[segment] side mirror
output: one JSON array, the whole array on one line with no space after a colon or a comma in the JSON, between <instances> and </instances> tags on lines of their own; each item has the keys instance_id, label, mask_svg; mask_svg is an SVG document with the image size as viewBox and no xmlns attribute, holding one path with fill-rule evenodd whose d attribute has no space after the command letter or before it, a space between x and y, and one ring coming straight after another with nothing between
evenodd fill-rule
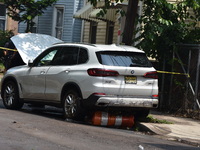
<instances>
[{"instance_id":1,"label":"side mirror","mask_svg":"<svg viewBox=\"0 0 200 150\"><path fill-rule=\"evenodd\" d=\"M33 66L33 60L29 60L28 62L28 66L31 67Z\"/></svg>"}]
</instances>

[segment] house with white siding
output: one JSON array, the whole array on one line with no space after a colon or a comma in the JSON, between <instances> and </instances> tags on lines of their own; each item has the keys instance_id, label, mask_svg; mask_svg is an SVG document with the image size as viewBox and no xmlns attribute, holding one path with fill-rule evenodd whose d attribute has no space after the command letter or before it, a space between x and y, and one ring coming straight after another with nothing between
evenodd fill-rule
<instances>
[{"instance_id":1,"label":"house with white siding","mask_svg":"<svg viewBox=\"0 0 200 150\"><path fill-rule=\"evenodd\" d=\"M37 33L45 34L54 36L66 42L80 42L91 43L106 44L117 43L117 44L121 43L122 35L124 27L125 17L122 17L117 11L120 9L126 11L128 3L128 0L124 0L123 3L113 3L113 7L110 8L104 16L97 16L101 9L104 4L104 0L98 0L97 7L93 7L87 0L59 0L51 6L50 6L44 11L45 13L39 16L34 19L35 24L32 32ZM18 28L13 22L9 23L5 16L5 12L1 11L0 16L0 28L9 29L14 28L15 32L24 33L26 28L26 24L20 23ZM138 7L138 14L140 15L142 12L142 3L140 0ZM167 0L173 3L177 1L174 0ZM3 4L1 8L4 8ZM14 24L16 27L12 27Z\"/></svg>"},{"instance_id":2,"label":"house with white siding","mask_svg":"<svg viewBox=\"0 0 200 150\"><path fill-rule=\"evenodd\" d=\"M78 11L74 14L74 18L80 19L83 20L83 27L82 42L96 44L94 43L103 44L108 44L117 43L118 37L118 30L120 30L120 25L118 21L119 14L118 16L117 11L119 9L114 8L107 10L107 13L103 16L98 16L97 18L97 14L102 10L99 8L94 8L90 3L86 3L85 6Z\"/></svg>"},{"instance_id":3,"label":"house with white siding","mask_svg":"<svg viewBox=\"0 0 200 150\"><path fill-rule=\"evenodd\" d=\"M107 13L102 16L98 16L98 14L102 9L104 5L104 0L101 0L97 2L97 6L96 7L92 6L89 2L86 1L84 7L83 7L78 11L74 14L74 18L80 19L83 20L82 42L90 43L105 44L110 44L114 43L116 44L120 44L122 39L122 35L125 23L125 16L121 16L121 15L118 10L122 10L126 12L128 4L128 0L124 0L121 4L120 2L116 3L115 1L111 1L111 6L108 10L107 8ZM140 0L138 7L138 14L141 15L142 6L142 2Z\"/></svg>"},{"instance_id":4,"label":"house with white siding","mask_svg":"<svg viewBox=\"0 0 200 150\"><path fill-rule=\"evenodd\" d=\"M113 43L120 44L122 40L122 35L124 27L125 20L125 16L122 16L116 11L120 9L125 11L126 12L128 4L128 0L124 0L121 4L120 2L116 3L115 0L111 1L111 8L108 9L106 14L103 16L99 16L97 15L100 11L103 5L105 0L99 0L96 7L93 7L89 2L88 4L86 0L85 5L79 10L74 14L74 18L80 19L83 20L83 23L82 42L91 43L105 44L109 44ZM142 15L143 2L139 0L138 7L138 12L137 12L139 16ZM173 3L177 3L177 0L167 0L168 2ZM198 26L200 26L200 22L198 22Z\"/></svg>"}]
</instances>

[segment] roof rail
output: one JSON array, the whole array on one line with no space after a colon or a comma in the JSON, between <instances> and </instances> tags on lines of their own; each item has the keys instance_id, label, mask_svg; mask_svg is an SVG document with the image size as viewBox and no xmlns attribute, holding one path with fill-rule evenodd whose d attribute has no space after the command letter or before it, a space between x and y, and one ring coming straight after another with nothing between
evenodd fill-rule
<instances>
[{"instance_id":1,"label":"roof rail","mask_svg":"<svg viewBox=\"0 0 200 150\"><path fill-rule=\"evenodd\" d=\"M81 42L77 42L75 43L80 44L92 46L96 47L96 45L94 44Z\"/></svg>"},{"instance_id":2,"label":"roof rail","mask_svg":"<svg viewBox=\"0 0 200 150\"><path fill-rule=\"evenodd\" d=\"M110 45L113 46L120 46L114 43Z\"/></svg>"},{"instance_id":3,"label":"roof rail","mask_svg":"<svg viewBox=\"0 0 200 150\"><path fill-rule=\"evenodd\" d=\"M52 45L61 44L66 43L64 41L62 42L55 43Z\"/></svg>"},{"instance_id":4,"label":"roof rail","mask_svg":"<svg viewBox=\"0 0 200 150\"><path fill-rule=\"evenodd\" d=\"M92 46L96 47L96 45L94 44L81 42L75 42L71 44L80 44ZM52 45L61 44L65 44L66 43L67 45L67 42L58 42L60 43L55 43Z\"/></svg>"}]
</instances>

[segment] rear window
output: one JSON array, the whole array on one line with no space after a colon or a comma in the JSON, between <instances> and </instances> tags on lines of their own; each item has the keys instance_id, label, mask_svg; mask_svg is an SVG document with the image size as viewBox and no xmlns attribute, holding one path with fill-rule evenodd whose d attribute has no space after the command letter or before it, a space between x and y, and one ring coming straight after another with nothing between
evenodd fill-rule
<instances>
[{"instance_id":1,"label":"rear window","mask_svg":"<svg viewBox=\"0 0 200 150\"><path fill-rule=\"evenodd\" d=\"M100 51L102 52L97 52L97 57L100 63L104 65L113 66L117 66L134 67L152 67L152 65L146 56L145 53L131 52L107 51Z\"/></svg>"}]
</instances>

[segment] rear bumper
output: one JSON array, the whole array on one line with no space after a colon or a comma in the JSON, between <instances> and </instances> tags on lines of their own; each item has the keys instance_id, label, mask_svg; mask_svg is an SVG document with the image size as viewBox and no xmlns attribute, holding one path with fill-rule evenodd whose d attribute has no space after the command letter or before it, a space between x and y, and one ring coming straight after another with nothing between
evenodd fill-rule
<instances>
[{"instance_id":1,"label":"rear bumper","mask_svg":"<svg viewBox=\"0 0 200 150\"><path fill-rule=\"evenodd\" d=\"M84 100L84 103L86 107L96 107L94 106L101 107L121 107L138 108L157 108L158 106L158 98L144 97L138 97L120 96L107 96L91 95L88 99Z\"/></svg>"}]
</instances>

